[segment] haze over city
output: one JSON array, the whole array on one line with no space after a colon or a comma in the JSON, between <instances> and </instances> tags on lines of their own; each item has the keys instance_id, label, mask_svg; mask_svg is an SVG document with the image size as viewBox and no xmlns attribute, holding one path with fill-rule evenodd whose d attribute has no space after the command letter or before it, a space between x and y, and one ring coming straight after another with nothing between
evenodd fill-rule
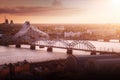
<instances>
[{"instance_id":1,"label":"haze over city","mask_svg":"<svg viewBox=\"0 0 120 80\"><path fill-rule=\"evenodd\" d=\"M13 20L14 18L14 22L18 23L22 23L27 20L33 23L120 23L120 0L0 0L0 22L3 22L4 20L4 18L12 19Z\"/></svg>"}]
</instances>

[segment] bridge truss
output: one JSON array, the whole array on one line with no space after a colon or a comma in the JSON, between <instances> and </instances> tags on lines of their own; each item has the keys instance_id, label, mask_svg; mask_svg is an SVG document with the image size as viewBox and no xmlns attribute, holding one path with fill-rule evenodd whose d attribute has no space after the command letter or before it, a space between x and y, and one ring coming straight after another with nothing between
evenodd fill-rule
<instances>
[{"instance_id":1,"label":"bridge truss","mask_svg":"<svg viewBox=\"0 0 120 80\"><path fill-rule=\"evenodd\" d=\"M71 40L71 41L59 39L60 40L41 40L33 42L32 41L32 45L41 46L50 47L55 48L59 48L68 49L77 50L90 51L95 51L96 49L94 45L88 41L86 40Z\"/></svg>"}]
</instances>

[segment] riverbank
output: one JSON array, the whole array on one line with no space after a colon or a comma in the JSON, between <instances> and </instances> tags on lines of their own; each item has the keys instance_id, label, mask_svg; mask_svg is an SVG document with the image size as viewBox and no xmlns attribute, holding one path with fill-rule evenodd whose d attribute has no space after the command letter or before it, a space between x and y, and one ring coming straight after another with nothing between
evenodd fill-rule
<instances>
[{"instance_id":1,"label":"riverbank","mask_svg":"<svg viewBox=\"0 0 120 80\"><path fill-rule=\"evenodd\" d=\"M65 60L54 60L42 62L32 63L30 63L25 60L26 61L14 63L5 64L0 66L0 80L39 80L43 79L44 80L48 80L48 77L45 77L50 75L52 74L64 72ZM51 78L50 80L52 80Z\"/></svg>"},{"instance_id":2,"label":"riverbank","mask_svg":"<svg viewBox=\"0 0 120 80\"><path fill-rule=\"evenodd\" d=\"M0 78L0 80L99 80L103 79L110 80L120 79L119 77L120 73L120 65L118 64L120 59L119 56L115 55L103 55L101 56L75 56L78 57L82 57L80 58L75 59L77 60L71 61L70 59L54 60L42 62L32 63L30 63L26 61L14 63L11 64L11 63L7 65L8 64L3 65L3 69L2 71L0 67L0 76L3 75ZM101 64L100 63L96 63L96 58L98 62L99 61L101 60L104 61L105 59L105 62L101 62L103 63ZM76 66L76 68L77 71L72 71L75 67L71 67L71 66ZM106 64L106 60L108 60L107 61L112 60L112 63L107 62ZM72 64L75 63L73 62L78 63L80 62L80 64ZM107 59L105 57L109 58L110 56L111 58L112 59ZM117 60L118 61L116 64L116 61L114 63L114 60ZM68 61L70 61L69 64L69 66L66 65L68 65ZM111 64L115 64L117 65L109 65ZM107 66L108 68L104 67ZM89 58L84 58L87 57ZM91 58L92 60L89 59ZM99 59L102 58L104 59ZM75 65L80 65L78 66ZM70 67L72 68L71 70ZM95 66L96 64L96 68ZM8 71L8 75L7 73ZM4 76L5 75L7 76Z\"/></svg>"}]
</instances>

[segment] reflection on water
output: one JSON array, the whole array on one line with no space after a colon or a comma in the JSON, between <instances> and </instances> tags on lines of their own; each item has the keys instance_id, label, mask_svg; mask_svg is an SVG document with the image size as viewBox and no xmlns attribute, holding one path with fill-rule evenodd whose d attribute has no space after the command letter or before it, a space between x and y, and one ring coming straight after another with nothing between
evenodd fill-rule
<instances>
[{"instance_id":1,"label":"reflection on water","mask_svg":"<svg viewBox=\"0 0 120 80\"><path fill-rule=\"evenodd\" d=\"M26 60L30 62L45 61L57 59L65 59L67 56L67 54L59 53L55 52L57 53L52 53L42 50L44 49L38 50L32 50L21 48L23 49L19 49L11 47L4 47L0 46L0 64L11 63L9 62L16 63L14 62ZM21 46L24 47L26 48L26 46Z\"/></svg>"},{"instance_id":2,"label":"reflection on water","mask_svg":"<svg viewBox=\"0 0 120 80\"><path fill-rule=\"evenodd\" d=\"M10 63L11 62L16 63L14 62L26 60L30 62L46 61L50 60L59 59L65 59L67 57L66 50L67 49L60 49L54 48L52 53L46 51L46 48L40 48L40 50L37 46L36 50L33 50L27 49L31 46L23 45L22 44L22 48L18 49L19 48L14 48L15 46L6 47L0 46L0 64ZM107 50L105 51L110 50L108 51L112 50L111 51L113 50L117 52L120 52L120 43L116 43L102 42L90 41L94 46L95 44L96 49L99 50ZM76 51L74 49L73 54L76 55L89 55L90 53L91 52Z\"/></svg>"}]
</instances>

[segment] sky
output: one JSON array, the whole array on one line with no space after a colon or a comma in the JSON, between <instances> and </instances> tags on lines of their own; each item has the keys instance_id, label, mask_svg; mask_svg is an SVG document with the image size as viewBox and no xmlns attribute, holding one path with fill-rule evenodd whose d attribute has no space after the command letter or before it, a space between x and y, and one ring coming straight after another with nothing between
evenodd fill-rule
<instances>
[{"instance_id":1,"label":"sky","mask_svg":"<svg viewBox=\"0 0 120 80\"><path fill-rule=\"evenodd\" d=\"M29 21L32 23L120 23L120 0L0 0L0 22L4 22L4 19L7 18L14 21L14 23L24 23L25 21Z\"/></svg>"}]
</instances>

